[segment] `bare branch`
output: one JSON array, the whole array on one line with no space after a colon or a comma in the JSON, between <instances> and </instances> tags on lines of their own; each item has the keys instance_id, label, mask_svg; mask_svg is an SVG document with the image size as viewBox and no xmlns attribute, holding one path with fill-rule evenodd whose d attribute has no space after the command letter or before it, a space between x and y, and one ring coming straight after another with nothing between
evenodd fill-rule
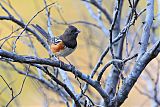
<instances>
[{"instance_id":1,"label":"bare branch","mask_svg":"<svg viewBox=\"0 0 160 107\"><path fill-rule=\"evenodd\" d=\"M115 65L115 63L122 65L122 68L126 62L138 56L138 54L136 54L123 60L115 59L114 59L110 61L103 67L98 76L97 81L100 81L103 75L103 74L108 67L112 64Z\"/></svg>"},{"instance_id":2,"label":"bare branch","mask_svg":"<svg viewBox=\"0 0 160 107\"><path fill-rule=\"evenodd\" d=\"M128 95L130 91L134 85L140 75L149 62L159 54L160 50L160 41L157 41L154 45L150 50L145 52L139 59L134 66L132 70L123 83L122 87L121 88L118 92L116 98L115 96L114 102L117 102L114 104L120 105L124 102Z\"/></svg>"},{"instance_id":3,"label":"bare branch","mask_svg":"<svg viewBox=\"0 0 160 107\"><path fill-rule=\"evenodd\" d=\"M28 74L28 69L26 75L22 83L19 93L14 96L12 92L12 97L11 100L6 104L6 107L8 107L11 102L22 93L23 87L24 87L24 83L25 83L27 77L27 74ZM29 69L29 68L28 68Z\"/></svg>"},{"instance_id":4,"label":"bare branch","mask_svg":"<svg viewBox=\"0 0 160 107\"><path fill-rule=\"evenodd\" d=\"M87 2L88 2L92 4L100 10L102 11L106 18L109 22L111 24L112 23L112 19L106 10L107 9L105 9L96 2L96 0L91 0L89 1L85 0L81 0Z\"/></svg>"},{"instance_id":5,"label":"bare branch","mask_svg":"<svg viewBox=\"0 0 160 107\"><path fill-rule=\"evenodd\" d=\"M53 20L56 24L69 25L82 23L83 24L89 25L95 27L99 29L100 29L102 28L97 25L93 23L86 21L80 21L82 20L78 21L68 22L67 23L61 22L58 21L53 19Z\"/></svg>"},{"instance_id":6,"label":"bare branch","mask_svg":"<svg viewBox=\"0 0 160 107\"><path fill-rule=\"evenodd\" d=\"M51 22L50 9L50 7L48 10L48 6L46 0L43 0L46 8L44 9L46 9L46 13L48 18L47 22L48 32L50 38L47 40L52 40L50 39L54 37L51 27L52 23Z\"/></svg>"},{"instance_id":7,"label":"bare branch","mask_svg":"<svg viewBox=\"0 0 160 107\"><path fill-rule=\"evenodd\" d=\"M146 52L148 45L148 43L150 35L150 30L153 22L154 16L154 0L147 0L147 4L146 15L145 23L143 29L143 31L140 44L140 54L139 54L137 59L138 59Z\"/></svg>"},{"instance_id":8,"label":"bare branch","mask_svg":"<svg viewBox=\"0 0 160 107\"><path fill-rule=\"evenodd\" d=\"M73 74L86 82L96 89L103 98L106 99L107 102L108 97L105 92L102 88L103 87L99 86L100 84L95 81L94 81L86 75L81 72L71 65L69 65L57 60L53 60L42 58L35 57L31 56L25 56L17 55L17 54L2 50L1 48L0 50L0 54L1 58L5 58L5 60L8 60L21 63L34 64L39 64L48 65L54 67L58 67L66 71L69 71L73 73Z\"/></svg>"},{"instance_id":9,"label":"bare branch","mask_svg":"<svg viewBox=\"0 0 160 107\"><path fill-rule=\"evenodd\" d=\"M48 7L56 3L54 2L50 4L45 6L45 7L36 13L28 22L24 27L24 29L22 31L18 36L14 43L13 48L13 52L15 52L16 44L16 43L19 38L27 28L27 27L36 16Z\"/></svg>"}]
</instances>

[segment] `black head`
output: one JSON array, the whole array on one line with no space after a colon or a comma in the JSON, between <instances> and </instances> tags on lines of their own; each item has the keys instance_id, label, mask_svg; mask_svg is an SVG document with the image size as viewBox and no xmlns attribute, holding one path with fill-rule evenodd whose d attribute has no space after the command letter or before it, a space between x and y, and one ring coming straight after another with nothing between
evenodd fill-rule
<instances>
[{"instance_id":1,"label":"black head","mask_svg":"<svg viewBox=\"0 0 160 107\"><path fill-rule=\"evenodd\" d=\"M71 36L73 38L77 38L77 37L80 32L75 26L69 25L71 26L67 26L69 27L65 30L64 35L67 36Z\"/></svg>"},{"instance_id":2,"label":"black head","mask_svg":"<svg viewBox=\"0 0 160 107\"><path fill-rule=\"evenodd\" d=\"M77 40L76 39L78 35L80 32L77 28L71 25L69 26L68 27L65 31L60 37L60 38L64 43L67 47L74 48L77 46Z\"/></svg>"}]
</instances>

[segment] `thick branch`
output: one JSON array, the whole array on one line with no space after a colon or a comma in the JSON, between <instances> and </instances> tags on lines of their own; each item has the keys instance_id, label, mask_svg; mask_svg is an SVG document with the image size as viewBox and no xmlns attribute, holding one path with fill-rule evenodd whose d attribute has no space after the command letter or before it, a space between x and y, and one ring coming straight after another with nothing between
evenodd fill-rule
<instances>
[{"instance_id":1,"label":"thick branch","mask_svg":"<svg viewBox=\"0 0 160 107\"><path fill-rule=\"evenodd\" d=\"M114 101L114 104L118 104L116 105L119 106L124 102L132 88L136 82L142 72L149 62L153 59L159 54L160 50L160 41L158 41L150 50L144 53L142 57L140 57L138 61L136 63L133 69L129 75L128 76L123 83L122 87L121 88L118 92L116 97Z\"/></svg>"},{"instance_id":2,"label":"thick branch","mask_svg":"<svg viewBox=\"0 0 160 107\"><path fill-rule=\"evenodd\" d=\"M24 63L31 64L35 64L48 65L54 67L58 67L66 71L72 72L73 74L86 82L96 89L103 98L104 99L107 101L108 100L108 96L102 88L98 82L94 81L93 80L89 78L90 77L86 75L81 72L74 67L70 65L69 65L57 60L53 60L52 58L52 60L44 58L40 58L32 56L24 56L15 54L4 50L0 49L0 54L1 58L6 58L11 61L15 62Z\"/></svg>"},{"instance_id":3,"label":"thick branch","mask_svg":"<svg viewBox=\"0 0 160 107\"><path fill-rule=\"evenodd\" d=\"M143 29L143 31L140 44L141 45L140 48L140 55L139 53L138 58L142 57L140 56L142 55L146 52L148 45L148 43L150 35L150 30L153 22L154 16L154 0L147 0L147 4L146 15L145 23Z\"/></svg>"}]
</instances>

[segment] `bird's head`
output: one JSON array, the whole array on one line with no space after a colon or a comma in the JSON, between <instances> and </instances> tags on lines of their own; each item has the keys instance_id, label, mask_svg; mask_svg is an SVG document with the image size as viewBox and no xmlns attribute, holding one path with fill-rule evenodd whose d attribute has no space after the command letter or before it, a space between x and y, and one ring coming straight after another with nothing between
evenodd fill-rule
<instances>
[{"instance_id":1,"label":"bird's head","mask_svg":"<svg viewBox=\"0 0 160 107\"><path fill-rule=\"evenodd\" d=\"M77 37L80 32L75 26L69 25L71 26L67 26L69 27L65 30L64 34L67 36L70 36L72 38L77 38Z\"/></svg>"},{"instance_id":2,"label":"bird's head","mask_svg":"<svg viewBox=\"0 0 160 107\"><path fill-rule=\"evenodd\" d=\"M77 46L77 43L76 39L78 35L80 32L75 26L70 25L69 27L68 25L68 27L65 31L60 37L60 38L67 47L74 48Z\"/></svg>"}]
</instances>

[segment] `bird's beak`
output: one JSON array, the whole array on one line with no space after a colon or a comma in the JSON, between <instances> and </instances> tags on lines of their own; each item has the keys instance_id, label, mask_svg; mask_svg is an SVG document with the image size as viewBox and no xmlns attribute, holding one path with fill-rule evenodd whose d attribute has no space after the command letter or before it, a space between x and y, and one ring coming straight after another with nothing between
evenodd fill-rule
<instances>
[{"instance_id":1,"label":"bird's beak","mask_svg":"<svg viewBox=\"0 0 160 107\"><path fill-rule=\"evenodd\" d=\"M76 31L79 33L82 31L78 30Z\"/></svg>"},{"instance_id":2,"label":"bird's beak","mask_svg":"<svg viewBox=\"0 0 160 107\"><path fill-rule=\"evenodd\" d=\"M76 34L77 32L77 34L80 33L80 30L77 30Z\"/></svg>"}]
</instances>

